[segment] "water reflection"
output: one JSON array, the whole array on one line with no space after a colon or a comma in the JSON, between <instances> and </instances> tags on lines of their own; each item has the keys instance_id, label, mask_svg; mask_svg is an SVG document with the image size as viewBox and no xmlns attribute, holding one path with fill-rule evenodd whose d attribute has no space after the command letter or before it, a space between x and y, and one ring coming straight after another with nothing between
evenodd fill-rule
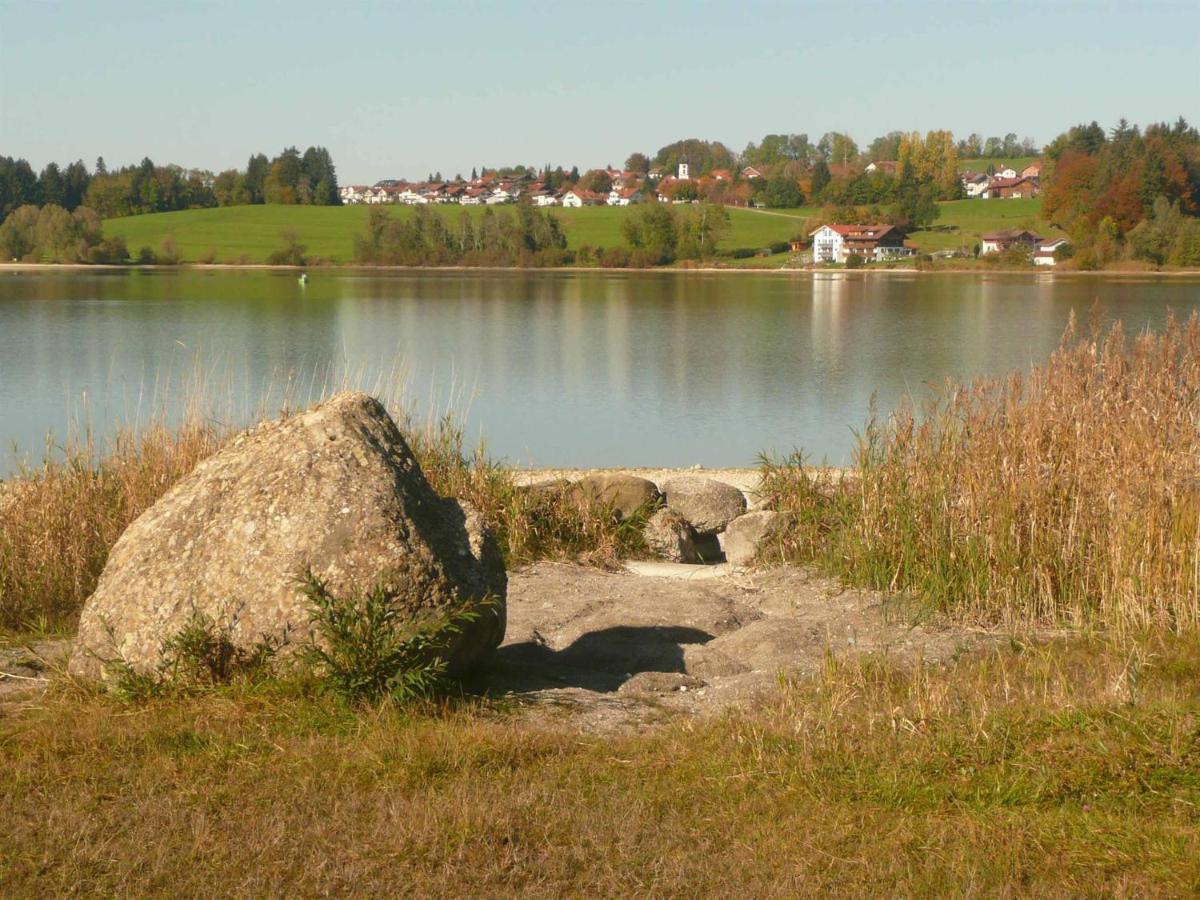
<instances>
[{"instance_id":1,"label":"water reflection","mask_svg":"<svg viewBox=\"0 0 1200 900\"><path fill-rule=\"evenodd\" d=\"M868 277L838 272L796 277L605 273L316 273L302 289L289 274L165 273L0 275L0 439L37 449L47 428L63 433L67 409L86 395L101 429L129 416L166 382L184 382L198 359L223 380L222 389L251 407L288 380L375 382L403 368L419 403L459 386L473 395L471 426L486 434L493 452L524 464L749 464L759 450L803 447L815 457L844 462L874 392L882 408L947 377L999 372L1046 358L1073 312L1085 320L1093 305L1102 319L1123 318L1131 329L1160 326L1169 308L1183 315L1200 305L1200 283L1188 280L1066 280L1037 275Z\"/></svg>"}]
</instances>

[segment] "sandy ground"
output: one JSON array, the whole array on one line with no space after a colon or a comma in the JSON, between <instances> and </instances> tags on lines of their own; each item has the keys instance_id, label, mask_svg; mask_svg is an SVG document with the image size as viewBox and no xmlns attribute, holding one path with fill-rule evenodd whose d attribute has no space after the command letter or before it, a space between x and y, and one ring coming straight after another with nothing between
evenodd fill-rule
<instances>
[{"instance_id":1,"label":"sandy ground","mask_svg":"<svg viewBox=\"0 0 1200 900\"><path fill-rule=\"evenodd\" d=\"M643 730L674 718L710 714L753 702L774 688L780 676L811 673L823 664L826 654L883 656L907 666L919 658L930 665L997 638L983 631L918 624L914 610L878 594L844 589L797 566L738 571L729 567L633 566L638 571L608 572L568 564L540 563L510 572L507 636L502 646L468 683L468 689L513 703L518 716L534 722L603 733ZM39 699L66 655L68 642L44 640L27 645L0 645L0 709L13 710Z\"/></svg>"}]
</instances>

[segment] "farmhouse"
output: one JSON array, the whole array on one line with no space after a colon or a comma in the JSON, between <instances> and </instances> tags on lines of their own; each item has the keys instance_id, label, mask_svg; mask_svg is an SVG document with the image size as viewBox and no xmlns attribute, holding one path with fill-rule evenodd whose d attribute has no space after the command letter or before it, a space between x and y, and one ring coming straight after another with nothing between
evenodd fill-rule
<instances>
[{"instance_id":1,"label":"farmhouse","mask_svg":"<svg viewBox=\"0 0 1200 900\"><path fill-rule=\"evenodd\" d=\"M1035 161L1024 168L1021 172L1021 177L1028 178L1040 178L1041 170L1042 167L1040 162Z\"/></svg>"},{"instance_id":2,"label":"farmhouse","mask_svg":"<svg viewBox=\"0 0 1200 900\"><path fill-rule=\"evenodd\" d=\"M1033 254L1033 261L1035 265L1044 266L1055 266L1057 261L1055 253L1069 242L1064 238L1052 238L1050 239L1044 239L1038 243L1037 248Z\"/></svg>"},{"instance_id":3,"label":"farmhouse","mask_svg":"<svg viewBox=\"0 0 1200 900\"><path fill-rule=\"evenodd\" d=\"M811 233L814 263L827 262L845 263L851 255L856 255L867 261L877 261L912 256L916 251L912 245L905 242L903 233L894 226L885 224L869 225L858 224L850 225L834 225L826 224Z\"/></svg>"},{"instance_id":4,"label":"farmhouse","mask_svg":"<svg viewBox=\"0 0 1200 900\"><path fill-rule=\"evenodd\" d=\"M894 176L899 172L899 165L898 161L884 160L872 162L866 166L865 171L869 173L877 171L881 171L887 174Z\"/></svg>"},{"instance_id":5,"label":"farmhouse","mask_svg":"<svg viewBox=\"0 0 1200 900\"><path fill-rule=\"evenodd\" d=\"M1015 246L1023 246L1031 250L1039 246L1043 240L1039 235L1024 229L1010 229L985 233L981 235L981 255L1001 252Z\"/></svg>"},{"instance_id":6,"label":"farmhouse","mask_svg":"<svg viewBox=\"0 0 1200 900\"><path fill-rule=\"evenodd\" d=\"M563 207L578 208L584 206L592 206L603 205L607 202L608 196L587 189L577 188L564 194L561 201Z\"/></svg>"},{"instance_id":7,"label":"farmhouse","mask_svg":"<svg viewBox=\"0 0 1200 900\"><path fill-rule=\"evenodd\" d=\"M636 187L627 187L619 189L615 188L608 194L607 201L607 205L612 206L626 206L640 202L642 195L641 190Z\"/></svg>"},{"instance_id":8,"label":"farmhouse","mask_svg":"<svg viewBox=\"0 0 1200 900\"><path fill-rule=\"evenodd\" d=\"M741 177L748 180L766 177L766 171L762 168L751 166L746 166L741 171Z\"/></svg>"},{"instance_id":9,"label":"farmhouse","mask_svg":"<svg viewBox=\"0 0 1200 900\"><path fill-rule=\"evenodd\" d=\"M996 178L989 183L981 196L985 199L1000 199L1032 198L1037 196L1039 192L1039 185L1036 179L1025 177L1014 177L1010 178Z\"/></svg>"}]
</instances>

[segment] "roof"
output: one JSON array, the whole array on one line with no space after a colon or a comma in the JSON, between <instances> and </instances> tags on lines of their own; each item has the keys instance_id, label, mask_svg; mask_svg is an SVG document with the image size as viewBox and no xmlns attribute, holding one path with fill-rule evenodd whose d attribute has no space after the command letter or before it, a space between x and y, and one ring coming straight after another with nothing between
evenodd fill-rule
<instances>
[{"instance_id":1,"label":"roof","mask_svg":"<svg viewBox=\"0 0 1200 900\"><path fill-rule=\"evenodd\" d=\"M1035 241L1039 242L1043 239L1035 233L1024 229L1010 229L995 231L981 234L981 239L989 242L1004 241L1012 241L1020 239L1027 236Z\"/></svg>"},{"instance_id":2,"label":"roof","mask_svg":"<svg viewBox=\"0 0 1200 900\"><path fill-rule=\"evenodd\" d=\"M1014 187L1022 183L1034 184L1030 178L1022 176L1013 178L998 178L991 181L988 188L997 188Z\"/></svg>"},{"instance_id":3,"label":"roof","mask_svg":"<svg viewBox=\"0 0 1200 900\"><path fill-rule=\"evenodd\" d=\"M894 229L894 226L886 224L877 224L873 225L859 224L844 225L840 224L829 224L820 227L827 227L844 237L863 239L878 239ZM822 229L818 228L810 234L815 234Z\"/></svg>"}]
</instances>

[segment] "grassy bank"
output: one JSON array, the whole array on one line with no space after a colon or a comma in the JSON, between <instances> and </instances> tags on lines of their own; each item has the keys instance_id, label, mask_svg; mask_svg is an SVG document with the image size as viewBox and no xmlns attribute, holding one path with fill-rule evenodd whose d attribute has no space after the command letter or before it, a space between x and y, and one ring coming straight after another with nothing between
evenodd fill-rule
<instances>
[{"instance_id":1,"label":"grassy bank","mask_svg":"<svg viewBox=\"0 0 1200 900\"><path fill-rule=\"evenodd\" d=\"M1154 640L1131 647L1079 642L1013 647L932 670L897 671L882 664L831 664L814 679L789 684L761 708L639 735L598 737L530 723L489 705L433 710L358 711L281 688L237 691L128 707L85 694L53 698L17 716L0 715L0 831L0 882L12 897L83 893L152 896L374 895L410 891L421 896L1038 895L1183 896L1200 888L1199 646L1194 641Z\"/></svg>"},{"instance_id":2,"label":"grassy bank","mask_svg":"<svg viewBox=\"0 0 1200 900\"><path fill-rule=\"evenodd\" d=\"M121 235L133 253L144 246L157 250L168 237L176 243L184 261L194 262L213 253L218 262L264 263L271 252L283 246L282 232L294 230L310 255L339 263L353 262L353 238L365 230L369 208L365 206L321 207L263 205L191 210L136 216L105 221L106 236ZM554 210L562 223L570 249L625 246L621 225L630 212L629 208L606 207ZM803 219L730 208L731 232L720 244L722 250L757 249L792 238L802 228ZM455 223L463 213L476 219L483 214L483 207L440 207L437 212ZM398 217L413 215L414 207L389 207L389 212Z\"/></svg>"},{"instance_id":3,"label":"grassy bank","mask_svg":"<svg viewBox=\"0 0 1200 900\"><path fill-rule=\"evenodd\" d=\"M311 256L337 263L353 262L353 237L365 229L368 207L241 206L133 216L105 221L105 235L121 235L133 253L145 246L157 251L165 240L173 240L185 263L211 259L221 263L264 263L272 251L282 248L284 231L294 231ZM909 238L923 252L963 248L970 251L986 231L1027 226L1049 236L1058 233L1041 218L1041 199L998 201L955 201L938 204L942 213L932 228L914 232ZM729 208L732 230L719 246L722 251L756 250L790 239L805 230L807 221L820 214L817 208L786 210L752 210ZM594 207L554 210L562 221L570 249L625 246L620 224L629 214L629 208ZM483 209L449 207L438 210L453 221L462 213L478 218ZM787 257L777 257L772 260L736 260L735 265L772 268ZM389 208L395 216L411 215L414 207Z\"/></svg>"}]
</instances>

